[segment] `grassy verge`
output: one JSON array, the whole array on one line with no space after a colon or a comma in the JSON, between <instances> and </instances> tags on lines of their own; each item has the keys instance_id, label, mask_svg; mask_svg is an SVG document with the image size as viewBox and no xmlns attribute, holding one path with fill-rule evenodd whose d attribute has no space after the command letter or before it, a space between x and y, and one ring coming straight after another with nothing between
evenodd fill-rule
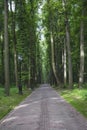
<instances>
[{"instance_id":1,"label":"grassy verge","mask_svg":"<svg viewBox=\"0 0 87 130\"><path fill-rule=\"evenodd\" d=\"M18 93L18 89L16 88L11 88L10 93L11 93L9 97L5 96L4 91L4 89L2 88L0 88L0 119L1 119L9 112L14 109L15 105L16 106L24 99L32 92L30 91L29 91L24 88L23 89L23 95L19 95Z\"/></svg>"},{"instance_id":2,"label":"grassy verge","mask_svg":"<svg viewBox=\"0 0 87 130\"><path fill-rule=\"evenodd\" d=\"M83 89L79 90L81 89L67 90L58 90L60 89L56 90L62 95L60 96L64 96L62 97L67 100L71 105L77 109L77 111L78 111L82 114L87 118L87 89Z\"/></svg>"}]
</instances>

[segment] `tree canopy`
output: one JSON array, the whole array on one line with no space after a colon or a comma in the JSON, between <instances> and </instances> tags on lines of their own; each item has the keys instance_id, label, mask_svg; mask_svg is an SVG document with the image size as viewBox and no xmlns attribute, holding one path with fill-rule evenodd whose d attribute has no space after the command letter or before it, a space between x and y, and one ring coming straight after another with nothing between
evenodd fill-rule
<instances>
[{"instance_id":1,"label":"tree canopy","mask_svg":"<svg viewBox=\"0 0 87 130\"><path fill-rule=\"evenodd\" d=\"M46 82L51 84L55 84L59 86L68 86L68 88L74 88L74 83L78 84L78 88L82 88L87 82L87 47L86 43L87 39L86 35L87 33L87 29L86 25L87 21L87 1L85 0L81 1L77 0L5 0L1 0L0 3L0 82L1 86L5 86L5 91L8 96L10 91L10 86L14 84L16 86L25 85L33 90L36 84L40 84Z\"/></svg>"}]
</instances>

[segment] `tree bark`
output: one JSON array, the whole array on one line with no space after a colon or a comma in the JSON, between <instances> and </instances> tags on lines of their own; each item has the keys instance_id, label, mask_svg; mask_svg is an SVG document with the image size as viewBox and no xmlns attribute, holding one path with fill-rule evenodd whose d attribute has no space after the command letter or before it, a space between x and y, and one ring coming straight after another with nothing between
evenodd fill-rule
<instances>
[{"instance_id":1,"label":"tree bark","mask_svg":"<svg viewBox=\"0 0 87 130\"><path fill-rule=\"evenodd\" d=\"M70 38L70 27L69 26L68 15L66 10L67 6L66 8L66 3L67 1L66 0L62 0L63 4L63 7L65 11L65 24L66 38L66 43L68 55L68 68L69 82L69 88L72 88L73 86L73 81L72 68L71 54Z\"/></svg>"},{"instance_id":2,"label":"tree bark","mask_svg":"<svg viewBox=\"0 0 87 130\"><path fill-rule=\"evenodd\" d=\"M51 4L50 0L47 0L48 7L49 11L49 23L48 27L50 32L50 41L51 47L50 45L51 49L50 47L51 51L51 59L52 65L52 69L54 76L54 77L56 80L58 86L60 83L57 73L56 69L55 58L55 50L54 45L55 43L54 42L53 29L53 25L52 21L53 17L52 14L51 5L49 4Z\"/></svg>"},{"instance_id":3,"label":"tree bark","mask_svg":"<svg viewBox=\"0 0 87 130\"><path fill-rule=\"evenodd\" d=\"M1 69L0 74L1 72L0 77L0 82L3 86L4 84L4 65L3 67L4 61L4 35L2 31L0 34L0 48L1 58L0 56L1 60L0 58L1 65Z\"/></svg>"},{"instance_id":4,"label":"tree bark","mask_svg":"<svg viewBox=\"0 0 87 130\"><path fill-rule=\"evenodd\" d=\"M12 20L12 27L11 25L12 34L13 38L12 36L13 41L13 45L14 55L14 65L15 71L14 69L15 73L15 77L16 87L18 87L18 69L17 56L17 52L16 47L17 43L15 29L15 9L13 13L12 6L12 1L10 0L10 7Z\"/></svg>"},{"instance_id":5,"label":"tree bark","mask_svg":"<svg viewBox=\"0 0 87 130\"><path fill-rule=\"evenodd\" d=\"M50 35L51 39L51 47L52 59L52 64L53 72L58 86L60 83L57 75L55 62L54 55L55 51L54 53L54 43L53 36L52 31Z\"/></svg>"},{"instance_id":6,"label":"tree bark","mask_svg":"<svg viewBox=\"0 0 87 130\"><path fill-rule=\"evenodd\" d=\"M29 47L30 55L29 54L30 57L29 62L30 64L29 69L30 75L30 79L29 80L31 81L29 81L31 89L34 89L36 81L36 36L35 29L36 31L34 17L35 15L34 4L32 0L30 2L31 9L30 12L30 36L31 34L30 39L30 43Z\"/></svg>"},{"instance_id":7,"label":"tree bark","mask_svg":"<svg viewBox=\"0 0 87 130\"><path fill-rule=\"evenodd\" d=\"M10 85L9 72L9 49L8 36L8 0L4 0L4 13L5 11L4 18L4 64L5 78L5 92L7 96L9 96L10 90Z\"/></svg>"},{"instance_id":8,"label":"tree bark","mask_svg":"<svg viewBox=\"0 0 87 130\"><path fill-rule=\"evenodd\" d=\"M67 80L67 76L66 63L66 50L65 39L64 42L64 56L63 60L64 66L64 83L66 86Z\"/></svg>"},{"instance_id":9,"label":"tree bark","mask_svg":"<svg viewBox=\"0 0 87 130\"><path fill-rule=\"evenodd\" d=\"M71 56L71 52L70 41L70 37L69 28L68 21L66 21L66 42L68 55L68 66L69 80L69 88L72 88L73 86L73 82L72 69L72 65Z\"/></svg>"},{"instance_id":10,"label":"tree bark","mask_svg":"<svg viewBox=\"0 0 87 130\"><path fill-rule=\"evenodd\" d=\"M84 81L84 23L83 19L81 20L80 31L80 68L79 81L79 88L82 88L82 85ZM82 17L84 16L84 10L82 10Z\"/></svg>"}]
</instances>

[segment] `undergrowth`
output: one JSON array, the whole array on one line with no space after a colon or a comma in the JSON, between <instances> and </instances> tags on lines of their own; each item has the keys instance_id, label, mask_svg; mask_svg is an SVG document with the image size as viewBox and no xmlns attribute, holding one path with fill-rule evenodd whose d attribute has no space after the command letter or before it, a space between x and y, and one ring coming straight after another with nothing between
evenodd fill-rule
<instances>
[{"instance_id":1,"label":"undergrowth","mask_svg":"<svg viewBox=\"0 0 87 130\"><path fill-rule=\"evenodd\" d=\"M7 97L6 95L5 97L4 90L3 88L0 88L0 119L1 119L9 112L14 109L15 105L16 106L25 98L32 92L24 88L23 89L23 95L19 95L18 93L18 89L13 87L10 89L10 96Z\"/></svg>"},{"instance_id":2,"label":"undergrowth","mask_svg":"<svg viewBox=\"0 0 87 130\"><path fill-rule=\"evenodd\" d=\"M76 85L74 86L75 88L71 90L64 88L66 89L58 89L57 87L55 88L61 95L62 97L63 95L64 99L66 99L71 105L77 109L77 111L78 111L84 115L86 118L87 116L87 86L86 86L82 89L76 88Z\"/></svg>"}]
</instances>

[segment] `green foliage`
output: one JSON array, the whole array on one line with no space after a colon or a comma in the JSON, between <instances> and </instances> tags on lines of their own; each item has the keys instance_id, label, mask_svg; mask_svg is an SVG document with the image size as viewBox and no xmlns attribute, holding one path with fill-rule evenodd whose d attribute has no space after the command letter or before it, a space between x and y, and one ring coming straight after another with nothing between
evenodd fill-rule
<instances>
[{"instance_id":1,"label":"green foliage","mask_svg":"<svg viewBox=\"0 0 87 130\"><path fill-rule=\"evenodd\" d=\"M5 96L4 91L4 89L2 88L0 88L0 119L4 117L7 113L14 109L15 107L16 106L30 94L31 92L25 88L23 88L23 95L19 95L18 93L18 89L13 87L12 87L10 91L10 93L11 93L9 97Z\"/></svg>"},{"instance_id":2,"label":"green foliage","mask_svg":"<svg viewBox=\"0 0 87 130\"><path fill-rule=\"evenodd\" d=\"M50 40L50 26L51 26L53 34L54 41L54 45L55 61L57 73L61 82L63 82L64 76L63 71L64 71L62 59L62 55L64 51L64 42L66 38L65 35L65 13L67 13L67 15L70 27L70 34L71 38L70 40L71 48L71 52L73 68L73 78L75 83L78 84L80 65L80 23L83 18L84 22L84 36L85 44L84 42L85 54L85 67L84 78L84 82L87 82L87 41L87 8L87 4L86 0L82 1L76 0L67 0L66 7L64 8L62 1L63 0L49 0L45 1L37 0L29 1L31 0L18 0L12 0L11 2L14 1L15 9L12 13L11 11L10 2L9 0L8 2L9 8L8 13L9 11L8 30L9 34L10 62L10 78L11 84L15 84L14 57L14 42L16 41L17 60L18 66L18 75L20 75L20 67L18 59L18 55L22 55L22 60L21 79L23 84L27 84L31 86L29 83L33 84L40 83L45 80L46 82L50 82L51 84L55 84L55 79L52 68L52 58ZM4 59L4 14L3 16L4 10L4 1L0 0L0 84L3 85L4 83L4 63L3 65ZM83 17L81 16L81 12L83 8L85 12ZM15 37L13 40L13 29L15 32ZM13 23L14 20L15 28L11 28ZM68 59L67 61L67 74L68 72ZM67 88L68 84L63 87ZM74 86L75 89L78 85ZM68 81L68 77L67 75L67 79ZM83 88L85 87L83 84ZM44 35L44 40L43 38Z\"/></svg>"},{"instance_id":3,"label":"green foliage","mask_svg":"<svg viewBox=\"0 0 87 130\"><path fill-rule=\"evenodd\" d=\"M71 104L80 112L86 117L87 117L87 89L83 89L79 90L80 89L76 89L72 90L65 90L61 91L61 95Z\"/></svg>"}]
</instances>

